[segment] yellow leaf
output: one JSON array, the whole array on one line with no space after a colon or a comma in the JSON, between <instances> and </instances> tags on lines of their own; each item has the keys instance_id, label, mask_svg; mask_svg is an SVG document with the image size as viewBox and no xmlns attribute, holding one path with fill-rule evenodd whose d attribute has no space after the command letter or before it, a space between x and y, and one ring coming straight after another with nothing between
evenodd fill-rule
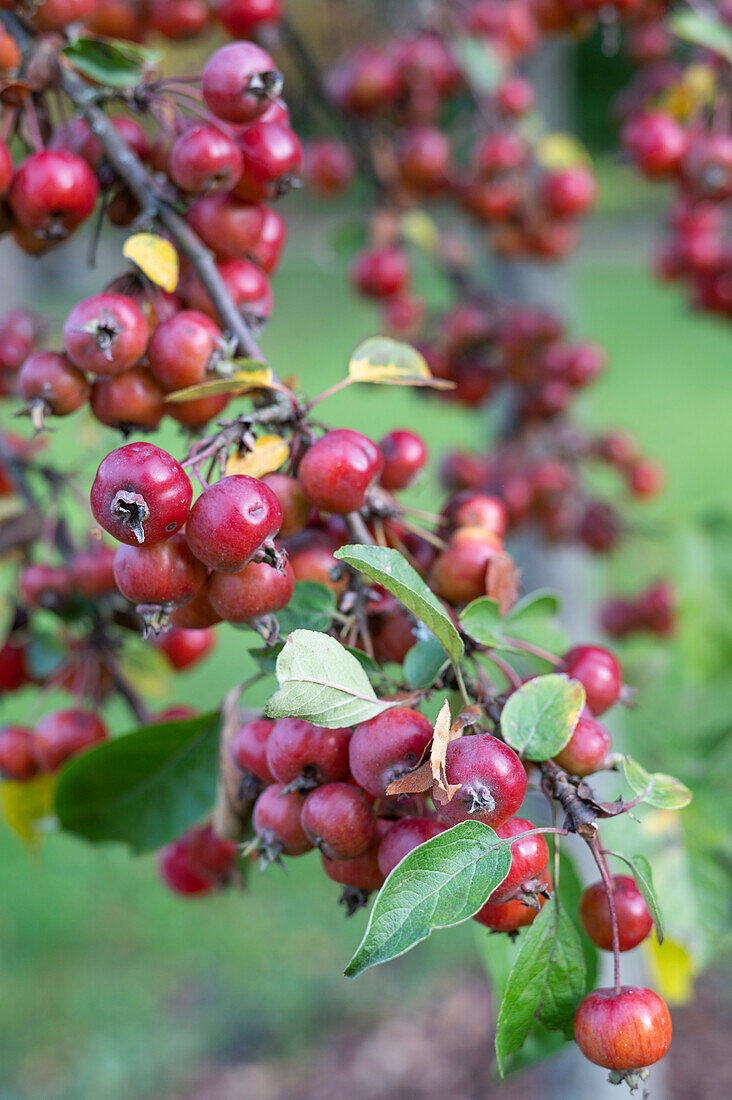
<instances>
[{"instance_id":1,"label":"yellow leaf","mask_svg":"<svg viewBox=\"0 0 732 1100\"><path fill-rule=\"evenodd\" d=\"M160 699L170 699L170 664L162 651L150 643L139 638L129 641L120 657L120 666L125 676L140 693L151 698Z\"/></svg>"},{"instance_id":2,"label":"yellow leaf","mask_svg":"<svg viewBox=\"0 0 732 1100\"><path fill-rule=\"evenodd\" d=\"M659 95L656 101L657 107L670 113L681 120L685 120L707 106L713 103L716 91L717 80L715 72L710 66L701 63L688 66L679 82L672 85Z\"/></svg>"},{"instance_id":3,"label":"yellow leaf","mask_svg":"<svg viewBox=\"0 0 732 1100\"><path fill-rule=\"evenodd\" d=\"M387 384L421 386L431 386L437 388L452 388L453 383L433 378L424 357L418 351L407 344L385 337L374 337L365 341L354 351L349 364L349 377L352 381L376 384Z\"/></svg>"},{"instance_id":4,"label":"yellow leaf","mask_svg":"<svg viewBox=\"0 0 732 1100\"><path fill-rule=\"evenodd\" d=\"M592 167L592 159L587 149L579 140L569 133L561 132L554 132L541 136L538 140L535 147L535 156L538 163L544 168L550 170L559 170L581 165L588 167Z\"/></svg>"},{"instance_id":5,"label":"yellow leaf","mask_svg":"<svg viewBox=\"0 0 732 1100\"><path fill-rule=\"evenodd\" d=\"M673 1004L684 1004L692 998L694 979L698 968L696 963L684 945L665 936L663 944L659 944L654 931L653 937L645 942L644 949L653 980L653 986L665 1000Z\"/></svg>"},{"instance_id":6,"label":"yellow leaf","mask_svg":"<svg viewBox=\"0 0 732 1100\"><path fill-rule=\"evenodd\" d=\"M137 233L128 238L123 247L123 255L134 263L156 285L171 293L175 291L179 278L179 262L177 252L170 241L154 234L146 233Z\"/></svg>"},{"instance_id":7,"label":"yellow leaf","mask_svg":"<svg viewBox=\"0 0 732 1100\"><path fill-rule=\"evenodd\" d=\"M227 476L234 474L243 474L257 478L280 469L289 457L290 449L286 441L275 435L266 435L257 439L253 450L241 455L234 454L228 459L225 472Z\"/></svg>"},{"instance_id":8,"label":"yellow leaf","mask_svg":"<svg viewBox=\"0 0 732 1100\"><path fill-rule=\"evenodd\" d=\"M273 388L273 377L271 369L260 365L251 369L238 370L226 377L217 377L169 394L164 398L166 402L176 403L204 397L224 394L241 395L256 389Z\"/></svg>"},{"instance_id":9,"label":"yellow leaf","mask_svg":"<svg viewBox=\"0 0 732 1100\"><path fill-rule=\"evenodd\" d=\"M438 227L432 218L424 210L412 210L401 215L400 224L401 235L408 241L415 245L427 254L434 254L438 251L440 243L440 235Z\"/></svg>"},{"instance_id":10,"label":"yellow leaf","mask_svg":"<svg viewBox=\"0 0 732 1100\"><path fill-rule=\"evenodd\" d=\"M38 847L44 831L41 823L52 815L57 776L49 773L43 773L25 782L6 780L0 783L0 798L5 818L11 829L30 847Z\"/></svg>"}]
</instances>

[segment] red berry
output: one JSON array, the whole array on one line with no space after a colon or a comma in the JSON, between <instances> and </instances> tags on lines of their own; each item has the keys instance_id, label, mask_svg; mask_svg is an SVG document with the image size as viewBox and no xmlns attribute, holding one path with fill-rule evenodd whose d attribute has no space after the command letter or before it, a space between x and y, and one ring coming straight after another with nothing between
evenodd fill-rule
<instances>
[{"instance_id":1,"label":"red berry","mask_svg":"<svg viewBox=\"0 0 732 1100\"><path fill-rule=\"evenodd\" d=\"M496 100L499 108L503 114L510 116L519 116L525 114L533 108L535 100L535 93L532 83L520 76L513 75L507 78L499 87L496 93Z\"/></svg>"},{"instance_id":2,"label":"red berry","mask_svg":"<svg viewBox=\"0 0 732 1100\"><path fill-rule=\"evenodd\" d=\"M391 297L408 289L410 278L409 262L404 252L397 248L374 248L363 252L357 258L353 266L351 276L354 287L361 293L377 300Z\"/></svg>"},{"instance_id":3,"label":"red berry","mask_svg":"<svg viewBox=\"0 0 732 1100\"><path fill-rule=\"evenodd\" d=\"M215 635L213 629L186 629L174 626L157 640L156 645L166 656L172 668L179 670L190 668L208 655L215 645Z\"/></svg>"},{"instance_id":4,"label":"red berry","mask_svg":"<svg viewBox=\"0 0 732 1100\"><path fill-rule=\"evenodd\" d=\"M262 478L263 483L276 494L282 510L282 523L279 534L283 538L288 538L302 531L307 523L312 511L312 506L305 496L298 482L295 478L279 473L269 473Z\"/></svg>"},{"instance_id":5,"label":"red berry","mask_svg":"<svg viewBox=\"0 0 732 1100\"><path fill-rule=\"evenodd\" d=\"M631 876L618 875L613 877L613 896L618 928L619 948L621 952L633 949L650 935L653 923L645 901ZM603 882L597 882L584 890L580 901L579 916L583 928L594 944L606 951L613 951L611 912Z\"/></svg>"},{"instance_id":6,"label":"red berry","mask_svg":"<svg viewBox=\"0 0 732 1100\"><path fill-rule=\"evenodd\" d=\"M232 758L239 768L251 774L265 785L277 782L267 763L267 744L274 724L272 720L262 718L249 721L238 728L230 742L230 751Z\"/></svg>"},{"instance_id":7,"label":"red berry","mask_svg":"<svg viewBox=\"0 0 732 1100\"><path fill-rule=\"evenodd\" d=\"M253 33L264 27L278 23L282 16L282 0L218 0L215 9L215 14L229 34L235 39L251 37Z\"/></svg>"},{"instance_id":8,"label":"red berry","mask_svg":"<svg viewBox=\"0 0 732 1100\"><path fill-rule=\"evenodd\" d=\"M557 764L573 775L583 777L598 771L603 765L612 745L610 736L606 729L588 713L582 713L568 743L554 759Z\"/></svg>"},{"instance_id":9,"label":"red berry","mask_svg":"<svg viewBox=\"0 0 732 1100\"><path fill-rule=\"evenodd\" d=\"M445 188L450 170L451 156L450 140L444 132L437 128L424 126L406 131L402 136L397 147L397 157L400 174L403 182L411 191L428 196L437 194Z\"/></svg>"},{"instance_id":10,"label":"red berry","mask_svg":"<svg viewBox=\"0 0 732 1100\"><path fill-rule=\"evenodd\" d=\"M292 856L303 855L313 847L301 826L300 819L303 800L301 795L297 790L287 794L282 784L271 784L258 797L253 810L252 821L254 829L262 844L263 850L262 854L271 859L276 859L282 854Z\"/></svg>"},{"instance_id":11,"label":"red berry","mask_svg":"<svg viewBox=\"0 0 732 1100\"><path fill-rule=\"evenodd\" d=\"M312 141L307 147L305 153L305 177L308 187L319 195L331 196L343 193L353 181L356 173L356 164L350 148L346 143L335 139L324 138ZM12 160L10 170L12 174Z\"/></svg>"},{"instance_id":12,"label":"red berry","mask_svg":"<svg viewBox=\"0 0 732 1100\"><path fill-rule=\"evenodd\" d=\"M475 151L474 158L474 166L478 176L484 179L491 178L497 174L516 170L524 166L528 158L528 148L525 141L518 134L508 131L489 135L481 140Z\"/></svg>"},{"instance_id":13,"label":"red berry","mask_svg":"<svg viewBox=\"0 0 732 1100\"><path fill-rule=\"evenodd\" d=\"M732 137L729 133L722 131L699 134L693 138L683 162L682 169L684 177L696 196L716 201L722 201L732 196Z\"/></svg>"},{"instance_id":14,"label":"red berry","mask_svg":"<svg viewBox=\"0 0 732 1100\"><path fill-rule=\"evenodd\" d=\"M147 136L141 125L134 119L124 116L109 119L115 129L125 142L142 161L147 160L150 150ZM104 159L105 155L101 142L90 130L87 136L80 146L80 155L85 159L92 169L97 169Z\"/></svg>"},{"instance_id":15,"label":"red berry","mask_svg":"<svg viewBox=\"0 0 732 1100\"><path fill-rule=\"evenodd\" d=\"M594 716L600 716L618 700L622 686L622 668L613 654L604 648L590 645L581 645L572 648L563 658L563 671L571 678L579 681L585 688L587 706Z\"/></svg>"},{"instance_id":16,"label":"red berry","mask_svg":"<svg viewBox=\"0 0 732 1100\"><path fill-rule=\"evenodd\" d=\"M177 139L171 150L170 163L171 178L182 190L193 193L230 191L241 177L243 164L241 152L234 140L214 125L201 124L185 130Z\"/></svg>"},{"instance_id":17,"label":"red berry","mask_svg":"<svg viewBox=\"0 0 732 1100\"><path fill-rule=\"evenodd\" d=\"M4 141L0 141L0 197L4 197L8 190L12 180L14 169L14 163L8 147Z\"/></svg>"},{"instance_id":18,"label":"red berry","mask_svg":"<svg viewBox=\"0 0 732 1100\"><path fill-rule=\"evenodd\" d=\"M286 243L287 235L287 229L285 221L275 210L265 209L264 214L264 221L259 239L249 251L252 259L268 274L274 274L278 268L282 252Z\"/></svg>"},{"instance_id":19,"label":"red berry","mask_svg":"<svg viewBox=\"0 0 732 1100\"><path fill-rule=\"evenodd\" d=\"M0 774L5 778L20 782L24 782L33 777L38 770L34 746L34 735L31 729L21 726L10 725L0 728Z\"/></svg>"},{"instance_id":20,"label":"red berry","mask_svg":"<svg viewBox=\"0 0 732 1100\"><path fill-rule=\"evenodd\" d=\"M301 824L308 838L328 859L341 860L351 859L363 856L372 844L375 834L375 820L371 804L362 790L346 782L331 782L310 791L303 804L301 815Z\"/></svg>"},{"instance_id":21,"label":"red berry","mask_svg":"<svg viewBox=\"0 0 732 1100\"><path fill-rule=\"evenodd\" d=\"M69 24L85 20L94 12L94 0L45 0L35 11L31 21L36 30L43 32L59 31Z\"/></svg>"},{"instance_id":22,"label":"red berry","mask_svg":"<svg viewBox=\"0 0 732 1100\"><path fill-rule=\"evenodd\" d=\"M30 682L25 655L25 648L10 641L6 642L0 649L0 693L13 692Z\"/></svg>"},{"instance_id":23,"label":"red berry","mask_svg":"<svg viewBox=\"0 0 732 1100\"><path fill-rule=\"evenodd\" d=\"M378 863L383 876L387 877L406 855L422 844L443 832L445 827L439 822L428 818L407 817L393 823L379 844Z\"/></svg>"},{"instance_id":24,"label":"red berry","mask_svg":"<svg viewBox=\"0 0 732 1100\"><path fill-rule=\"evenodd\" d=\"M221 622L222 618L211 606L209 595L210 579L199 590L189 603L175 609L171 616L171 625L191 630L201 630Z\"/></svg>"},{"instance_id":25,"label":"red berry","mask_svg":"<svg viewBox=\"0 0 732 1100\"><path fill-rule=\"evenodd\" d=\"M446 519L451 526L456 528L465 527L482 528L493 533L501 539L505 533L507 525L506 507L501 500L495 497L469 490L464 490L450 498L444 512Z\"/></svg>"},{"instance_id":26,"label":"red berry","mask_svg":"<svg viewBox=\"0 0 732 1100\"><path fill-rule=\"evenodd\" d=\"M623 128L622 137L623 144L627 147L641 172L651 178L670 176L676 174L686 153L688 145L688 138L682 126L670 115L659 112L653 112L634 118Z\"/></svg>"},{"instance_id":27,"label":"red berry","mask_svg":"<svg viewBox=\"0 0 732 1100\"><path fill-rule=\"evenodd\" d=\"M239 137L239 143L243 158L243 174L234 191L238 198L251 202L259 202L276 197L281 192L285 179L297 174L302 166L302 147L296 134L286 125L259 120L247 127Z\"/></svg>"},{"instance_id":28,"label":"red berry","mask_svg":"<svg viewBox=\"0 0 732 1100\"><path fill-rule=\"evenodd\" d=\"M253 43L245 42L233 42L220 48L210 57L203 70L201 81L201 89L207 106L215 116L228 122L240 124L250 123L262 115L269 105L270 99L278 96L282 87L282 79L269 55Z\"/></svg>"},{"instance_id":29,"label":"red berry","mask_svg":"<svg viewBox=\"0 0 732 1100\"><path fill-rule=\"evenodd\" d=\"M186 536L192 552L210 568L220 573L240 573L254 555L266 542L268 546L281 527L282 513L278 498L272 490L260 480L246 475L230 475L208 487L197 500L190 513L186 527Z\"/></svg>"},{"instance_id":30,"label":"red berry","mask_svg":"<svg viewBox=\"0 0 732 1100\"><path fill-rule=\"evenodd\" d=\"M378 857L379 845L375 842L364 855L348 860L330 860L324 854L321 859L324 872L331 880L359 892L366 894L380 889L385 877L379 868ZM349 903L349 913L365 902L365 898L361 897L351 904L351 898L346 894L343 900Z\"/></svg>"},{"instance_id":31,"label":"red berry","mask_svg":"<svg viewBox=\"0 0 732 1100\"><path fill-rule=\"evenodd\" d=\"M155 30L171 40L180 40L197 37L207 29L210 19L210 10L205 0L152 0L150 8L150 21Z\"/></svg>"},{"instance_id":32,"label":"red berry","mask_svg":"<svg viewBox=\"0 0 732 1100\"><path fill-rule=\"evenodd\" d=\"M592 1062L608 1069L623 1072L642 1069L660 1060L665 1054L671 1041L672 1023L666 1004L656 993L646 988L624 986L618 991L609 988L596 990L583 999L575 1015L574 1028L575 1039L582 1053Z\"/></svg>"},{"instance_id":33,"label":"red berry","mask_svg":"<svg viewBox=\"0 0 732 1100\"><path fill-rule=\"evenodd\" d=\"M663 468L660 464L650 460L638 460L630 465L627 472L628 487L635 498L648 499L656 496L661 492L664 482L664 473Z\"/></svg>"},{"instance_id":34,"label":"red berry","mask_svg":"<svg viewBox=\"0 0 732 1100\"><path fill-rule=\"evenodd\" d=\"M106 728L101 720L96 714L80 709L70 709L50 713L44 716L38 724L35 732L35 755L42 769L51 772L57 771L66 760L88 749L95 744L106 741L108 737Z\"/></svg>"},{"instance_id":35,"label":"red berry","mask_svg":"<svg viewBox=\"0 0 732 1100\"><path fill-rule=\"evenodd\" d=\"M69 357L79 369L104 376L115 375L127 370L139 361L145 352L148 340L147 322L136 302L130 297L112 293L103 293L80 301L69 313L64 326L64 346Z\"/></svg>"},{"instance_id":36,"label":"red berry","mask_svg":"<svg viewBox=\"0 0 732 1100\"><path fill-rule=\"evenodd\" d=\"M378 445L383 458L383 468L379 479L382 486L389 491L398 491L408 487L426 463L428 455L426 445L420 436L410 431L402 429L392 431L382 438Z\"/></svg>"},{"instance_id":37,"label":"red berry","mask_svg":"<svg viewBox=\"0 0 732 1100\"><path fill-rule=\"evenodd\" d=\"M544 893L536 893L536 905L530 905L519 899L513 899L498 905L488 900L472 918L492 931L509 933L532 924L539 914L546 900ZM551 890L551 879L546 869L539 877L539 885L544 890Z\"/></svg>"},{"instance_id":38,"label":"red berry","mask_svg":"<svg viewBox=\"0 0 732 1100\"><path fill-rule=\"evenodd\" d=\"M195 429L204 426L221 414L228 404L231 395L221 394L174 402L168 408L168 415L178 423Z\"/></svg>"},{"instance_id":39,"label":"red berry","mask_svg":"<svg viewBox=\"0 0 732 1100\"><path fill-rule=\"evenodd\" d=\"M209 893L215 889L216 885L215 881L200 870L192 866L187 844L182 838L167 845L160 852L158 858L158 871L163 881L174 893L185 896L192 896Z\"/></svg>"},{"instance_id":40,"label":"red berry","mask_svg":"<svg viewBox=\"0 0 732 1100\"><path fill-rule=\"evenodd\" d=\"M74 555L69 568L69 572L73 590L88 598L95 598L116 591L116 585L113 571L114 549L105 545L100 545L94 549L79 552Z\"/></svg>"},{"instance_id":41,"label":"red berry","mask_svg":"<svg viewBox=\"0 0 732 1100\"><path fill-rule=\"evenodd\" d=\"M174 534L186 522L192 497L191 483L183 467L164 450L144 442L134 442L111 452L100 464L90 494L92 512L98 523L119 541L132 545L143 543L151 545Z\"/></svg>"},{"instance_id":42,"label":"red berry","mask_svg":"<svg viewBox=\"0 0 732 1100\"><path fill-rule=\"evenodd\" d=\"M322 543L308 540L309 545L293 547L290 552L289 562L297 581L310 581L324 585L340 597L348 585L348 571L344 564L334 557L330 542ZM307 530L302 534L308 534Z\"/></svg>"},{"instance_id":43,"label":"red berry","mask_svg":"<svg viewBox=\"0 0 732 1100\"><path fill-rule=\"evenodd\" d=\"M552 216L557 218L574 217L584 214L595 204L597 193L597 184L593 171L582 167L574 167L550 173L544 177L541 187L541 196L544 207Z\"/></svg>"},{"instance_id":44,"label":"red berry","mask_svg":"<svg viewBox=\"0 0 732 1100\"><path fill-rule=\"evenodd\" d=\"M461 786L448 803L437 806L439 819L451 826L466 820L478 820L495 828L503 823L519 809L526 794L527 778L521 761L511 748L489 734L476 734L461 737L449 743L446 751L445 772L447 783Z\"/></svg>"},{"instance_id":45,"label":"red berry","mask_svg":"<svg viewBox=\"0 0 732 1100\"><path fill-rule=\"evenodd\" d=\"M164 392L146 368L135 367L113 377L97 379L92 386L90 405L92 413L99 422L128 434L134 430L153 430L158 426L166 410L164 403Z\"/></svg>"},{"instance_id":46,"label":"red berry","mask_svg":"<svg viewBox=\"0 0 732 1100\"><path fill-rule=\"evenodd\" d=\"M90 215L94 207L99 189L95 175L84 160L70 152L35 152L17 167L9 192L9 201L14 215L21 227L52 240L68 234Z\"/></svg>"},{"instance_id":47,"label":"red berry","mask_svg":"<svg viewBox=\"0 0 732 1100\"><path fill-rule=\"evenodd\" d=\"M327 729L299 719L280 719L275 724L267 743L267 763L270 770L278 781L285 784L301 781L311 786L345 780L349 774L349 746L352 732L345 728Z\"/></svg>"},{"instance_id":48,"label":"red berry","mask_svg":"<svg viewBox=\"0 0 732 1100\"><path fill-rule=\"evenodd\" d=\"M239 310L246 316L262 319L266 319L272 311L272 291L267 277L255 263L245 259L225 261L218 265L219 273L230 296ZM189 271L183 283L184 294L187 304L193 309L206 314L218 323L223 323L204 285L193 273Z\"/></svg>"},{"instance_id":49,"label":"red berry","mask_svg":"<svg viewBox=\"0 0 732 1100\"><path fill-rule=\"evenodd\" d=\"M426 717L411 709L405 708L393 708L357 726L352 736L349 749L350 768L354 778L368 793L383 798L389 785L417 766L433 736L433 727Z\"/></svg>"},{"instance_id":50,"label":"red berry","mask_svg":"<svg viewBox=\"0 0 732 1100\"><path fill-rule=\"evenodd\" d=\"M209 587L209 596L212 607L224 620L235 623L244 622L274 613L287 605L291 599L294 591L295 577L289 561L282 571L264 563L249 563L241 572L234 574L213 573Z\"/></svg>"},{"instance_id":51,"label":"red berry","mask_svg":"<svg viewBox=\"0 0 732 1100\"><path fill-rule=\"evenodd\" d=\"M88 401L90 388L84 374L75 367L63 354L54 352L36 352L26 359L19 373L18 384L20 395L30 406L38 405L43 412L59 416L65 416L75 411Z\"/></svg>"},{"instance_id":52,"label":"red berry","mask_svg":"<svg viewBox=\"0 0 732 1100\"><path fill-rule=\"evenodd\" d=\"M222 344L222 334L217 325L206 315L192 310L182 310L157 326L150 339L148 350L149 367L153 376L165 391L170 392L200 383L204 378Z\"/></svg>"},{"instance_id":53,"label":"red berry","mask_svg":"<svg viewBox=\"0 0 732 1100\"><path fill-rule=\"evenodd\" d=\"M510 844L511 858L511 866L507 877L490 895L488 901L494 904L502 904L510 901L523 888L530 891L535 884L531 880L537 880L549 863L549 850L546 840L541 834L536 833ZM495 829L498 836L504 839L536 829L530 821L517 817L512 817Z\"/></svg>"},{"instance_id":54,"label":"red berry","mask_svg":"<svg viewBox=\"0 0 732 1100\"><path fill-rule=\"evenodd\" d=\"M365 436L349 429L336 429L325 434L309 449L300 463L298 471L298 479L306 496L316 507L332 513L345 514L359 509L364 504L368 488L379 474L383 465L383 459L377 446Z\"/></svg>"},{"instance_id":55,"label":"red berry","mask_svg":"<svg viewBox=\"0 0 732 1100\"><path fill-rule=\"evenodd\" d=\"M19 584L22 597L27 606L32 609L47 608L57 608L70 594L71 587L69 571L63 568L38 563L26 566L21 573Z\"/></svg>"},{"instance_id":56,"label":"red berry","mask_svg":"<svg viewBox=\"0 0 732 1100\"><path fill-rule=\"evenodd\" d=\"M244 258L251 253L259 241L265 225L265 210L261 206L244 202L231 195L207 195L195 200L189 208L186 216L189 223L201 239L215 254L219 260Z\"/></svg>"},{"instance_id":57,"label":"red berry","mask_svg":"<svg viewBox=\"0 0 732 1100\"><path fill-rule=\"evenodd\" d=\"M487 570L491 561L502 550L500 538L479 528L460 528L452 538L447 549L440 553L435 560L429 575L430 585L439 596L455 604L466 603L485 595Z\"/></svg>"},{"instance_id":58,"label":"red berry","mask_svg":"<svg viewBox=\"0 0 732 1100\"><path fill-rule=\"evenodd\" d=\"M141 605L158 605L170 608L188 603L206 582L206 568L190 551L181 532L164 541L148 546L119 545L115 555L114 568L115 581L121 593L133 603Z\"/></svg>"},{"instance_id":59,"label":"red berry","mask_svg":"<svg viewBox=\"0 0 732 1100\"><path fill-rule=\"evenodd\" d=\"M188 831L181 837L164 847L159 854L158 865L161 876L170 889L182 895L196 895L210 892L229 878L234 868L237 848L236 844L219 837L209 824Z\"/></svg>"}]
</instances>

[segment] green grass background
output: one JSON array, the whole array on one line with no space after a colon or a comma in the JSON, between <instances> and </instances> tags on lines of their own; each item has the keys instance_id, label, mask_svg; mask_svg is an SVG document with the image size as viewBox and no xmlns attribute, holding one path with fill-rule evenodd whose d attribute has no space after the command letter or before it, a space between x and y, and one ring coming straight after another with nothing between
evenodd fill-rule
<instances>
[{"instance_id":1,"label":"green grass background","mask_svg":"<svg viewBox=\"0 0 732 1100\"><path fill-rule=\"evenodd\" d=\"M67 837L50 837L39 853L28 853L14 836L0 826L0 1100L76 1100L80 1097L141 1098L170 1094L201 1060L291 1055L332 1022L365 1019L407 993L427 988L434 974L456 964L474 965L472 930L464 927L438 937L406 958L350 983L340 975L363 930L363 916L345 922L336 905L338 887L322 878L314 855L252 877L248 891L199 902L181 902L160 888L152 859L134 860L119 848L94 849ZM612 176L607 216L594 227L593 244L573 265L576 294L576 335L600 341L610 350L611 370L582 402L585 421L602 427L612 424L636 432L646 451L662 459L668 471L668 490L662 502L643 513L660 525L693 515L706 505L731 504L729 427L730 337L726 324L690 313L675 290L655 284L644 268L646 246L631 234L619 235L614 219L625 204ZM276 279L276 317L264 345L283 377L294 373L312 394L344 375L349 352L376 324L373 312L353 300L346 287L341 264L313 230L310 209ZM322 411L328 420L379 436L390 427L417 425L436 456L448 446L478 446L482 429L475 416L402 390L361 387L336 396ZM248 673L240 634L222 628L217 653L200 668L166 683L160 707L179 700L214 705L225 689ZM73 458L88 473L110 442L78 422L53 436L50 454ZM43 292L59 317L80 290L73 284L64 291ZM37 703L25 692L5 705L8 717L27 717ZM413 498L428 507L436 502L434 477L428 477ZM118 732L126 727L120 711L111 716Z\"/></svg>"}]
</instances>

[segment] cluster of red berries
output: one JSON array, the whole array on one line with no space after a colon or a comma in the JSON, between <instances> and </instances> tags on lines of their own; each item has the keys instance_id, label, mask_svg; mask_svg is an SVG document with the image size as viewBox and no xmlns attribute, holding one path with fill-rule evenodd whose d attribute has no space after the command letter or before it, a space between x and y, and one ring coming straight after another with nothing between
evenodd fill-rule
<instances>
[{"instance_id":1,"label":"cluster of red berries","mask_svg":"<svg viewBox=\"0 0 732 1100\"><path fill-rule=\"evenodd\" d=\"M53 773L58 771L65 762L108 738L107 728L96 713L76 708L50 712L43 717L33 729L19 725L11 725L0 728L0 776L20 782L26 782L41 772Z\"/></svg>"},{"instance_id":2,"label":"cluster of red berries","mask_svg":"<svg viewBox=\"0 0 732 1100\"><path fill-rule=\"evenodd\" d=\"M646 632L662 637L667 637L673 633L676 622L676 611L673 589L667 581L658 581L634 597L615 597L606 601L601 608L600 621L603 631L612 637L621 639L638 632Z\"/></svg>"}]
</instances>

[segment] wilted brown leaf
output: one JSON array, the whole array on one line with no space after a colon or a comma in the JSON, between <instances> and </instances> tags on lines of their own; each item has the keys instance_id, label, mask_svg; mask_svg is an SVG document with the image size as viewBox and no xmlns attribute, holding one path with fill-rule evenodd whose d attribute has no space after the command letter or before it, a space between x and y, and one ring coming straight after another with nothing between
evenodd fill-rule
<instances>
[{"instance_id":1,"label":"wilted brown leaf","mask_svg":"<svg viewBox=\"0 0 732 1100\"><path fill-rule=\"evenodd\" d=\"M512 557L507 552L501 552L490 559L486 573L486 595L498 603L500 614L505 615L515 603L518 596L518 572Z\"/></svg>"}]
</instances>

